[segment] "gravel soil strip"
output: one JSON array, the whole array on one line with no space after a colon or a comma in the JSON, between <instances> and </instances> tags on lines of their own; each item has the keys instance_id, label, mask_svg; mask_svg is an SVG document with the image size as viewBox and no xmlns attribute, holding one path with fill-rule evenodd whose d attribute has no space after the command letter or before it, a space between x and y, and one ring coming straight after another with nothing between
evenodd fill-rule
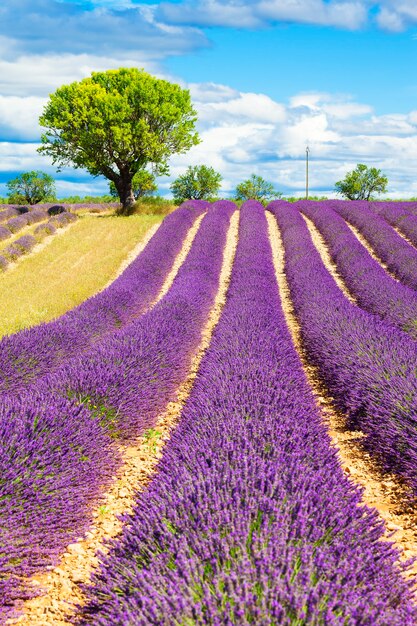
<instances>
[{"instance_id":1,"label":"gravel soil strip","mask_svg":"<svg viewBox=\"0 0 417 626\"><path fill-rule=\"evenodd\" d=\"M386 539L393 542L402 552L402 560L417 559L417 512L410 501L406 487L397 476L382 471L368 453L361 448L360 441L365 435L359 431L348 431L345 416L335 408L332 400L320 379L316 368L309 363L302 344L302 334L291 301L290 292L284 269L284 250L278 226L272 214L267 213L267 217L276 275L281 297L282 307L296 348L303 364L304 369L323 417L328 426L330 436L337 449L341 465L345 473L357 484L363 488L363 501L369 506L375 508L386 524ZM417 576L417 561L406 575L413 578Z\"/></svg>"},{"instance_id":2,"label":"gravel soil strip","mask_svg":"<svg viewBox=\"0 0 417 626\"><path fill-rule=\"evenodd\" d=\"M80 589L80 583L88 583L92 571L98 564L97 551L106 552L106 542L121 533L122 525L119 516L131 512L135 503L138 490L145 488L156 468L158 461L162 455L163 448L180 416L181 411L191 391L202 358L209 345L213 331L219 320L225 301L238 239L239 212L237 210L232 217L227 237L219 283L219 287L214 304L202 333L202 339L198 351L194 357L187 378L178 390L176 400L169 403L165 411L159 418L155 427L137 439L135 445L121 447L121 451L124 461L110 491L104 496L103 503L94 513L95 522L86 535L77 542L68 546L58 567L51 569L48 573L34 577L31 584L44 588L46 593L24 603L24 615L15 620L9 620L8 624L18 624L26 626L68 626L73 607L83 603L83 595ZM172 271L167 278L155 304L165 295L173 281L176 273L189 251L203 216L201 216L190 230L181 252L177 258Z\"/></svg>"},{"instance_id":3,"label":"gravel soil strip","mask_svg":"<svg viewBox=\"0 0 417 626\"><path fill-rule=\"evenodd\" d=\"M397 227L391 225L392 227L400 237L401 237L411 246L415 249L416 249L416 247L412 241Z\"/></svg>"},{"instance_id":4,"label":"gravel soil strip","mask_svg":"<svg viewBox=\"0 0 417 626\"><path fill-rule=\"evenodd\" d=\"M345 220L346 224L359 241L365 248L374 260L378 262L383 268L391 278L393 278L396 282L400 282L396 276L389 270L387 266L377 255L371 246L368 242L359 231L357 228Z\"/></svg>"},{"instance_id":5,"label":"gravel soil strip","mask_svg":"<svg viewBox=\"0 0 417 626\"><path fill-rule=\"evenodd\" d=\"M325 242L321 234L312 221L308 217L303 214L301 214L306 224L314 244L326 268L330 273L338 286L346 297L355 305L357 302L353 295L349 291L343 280L338 273L337 267L330 255Z\"/></svg>"}]
</instances>

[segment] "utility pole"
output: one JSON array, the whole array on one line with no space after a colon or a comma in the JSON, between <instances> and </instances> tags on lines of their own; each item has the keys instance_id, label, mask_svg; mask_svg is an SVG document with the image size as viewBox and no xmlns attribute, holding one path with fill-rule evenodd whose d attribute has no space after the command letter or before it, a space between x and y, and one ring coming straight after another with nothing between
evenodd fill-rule
<instances>
[{"instance_id":1,"label":"utility pole","mask_svg":"<svg viewBox=\"0 0 417 626\"><path fill-rule=\"evenodd\" d=\"M308 146L306 148L306 200L308 200L309 188L309 154L310 150Z\"/></svg>"}]
</instances>

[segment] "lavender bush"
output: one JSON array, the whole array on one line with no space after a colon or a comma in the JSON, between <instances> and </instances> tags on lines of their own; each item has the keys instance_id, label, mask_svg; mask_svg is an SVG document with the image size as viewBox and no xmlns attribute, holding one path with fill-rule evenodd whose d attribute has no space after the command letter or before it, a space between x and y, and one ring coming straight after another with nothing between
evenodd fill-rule
<instances>
[{"instance_id":1,"label":"lavender bush","mask_svg":"<svg viewBox=\"0 0 417 626\"><path fill-rule=\"evenodd\" d=\"M50 218L49 223L53 225L56 228L62 228L68 225L68 224L77 220L76 214L65 211L54 216Z\"/></svg>"},{"instance_id":2,"label":"lavender bush","mask_svg":"<svg viewBox=\"0 0 417 626\"><path fill-rule=\"evenodd\" d=\"M26 226L28 223L26 215L19 215L21 216L11 218L6 224L6 226L12 233L16 233L17 232Z\"/></svg>"},{"instance_id":3,"label":"lavender bush","mask_svg":"<svg viewBox=\"0 0 417 626\"><path fill-rule=\"evenodd\" d=\"M19 211L15 208L11 206L6 206L6 208L1 208L0 211L0 222L4 222L8 220L13 217L20 215Z\"/></svg>"},{"instance_id":4,"label":"lavender bush","mask_svg":"<svg viewBox=\"0 0 417 626\"><path fill-rule=\"evenodd\" d=\"M34 209L29 212L29 213L25 215L28 224L34 224L39 222L46 221L49 217L46 211L45 211L38 209Z\"/></svg>"},{"instance_id":5,"label":"lavender bush","mask_svg":"<svg viewBox=\"0 0 417 626\"><path fill-rule=\"evenodd\" d=\"M0 225L0 241L2 241L10 237L11 236L11 232L7 227Z\"/></svg>"},{"instance_id":6,"label":"lavender bush","mask_svg":"<svg viewBox=\"0 0 417 626\"><path fill-rule=\"evenodd\" d=\"M43 238L56 232L56 230L55 226L48 221L47 223L41 224L34 229L34 235L37 239L39 241L43 239Z\"/></svg>"},{"instance_id":7,"label":"lavender bush","mask_svg":"<svg viewBox=\"0 0 417 626\"><path fill-rule=\"evenodd\" d=\"M24 235L8 246L4 249L4 255L10 260L16 260L22 256L23 256L33 249L37 242L35 237L31 235Z\"/></svg>"},{"instance_id":8,"label":"lavender bush","mask_svg":"<svg viewBox=\"0 0 417 626\"><path fill-rule=\"evenodd\" d=\"M409 584L401 577L395 550L388 543L379 541L383 527L375 512L361 505L360 492L346 480L317 410L291 339L280 305L263 209L258 203L248 202L241 210L240 238L226 305L198 374L196 382L177 427L167 444L153 481L139 497L133 515L125 519L125 527L87 591L89 601L77 623L101 626L164 626L192 624L196 626L297 625L412 625L417 618Z\"/></svg>"}]
</instances>

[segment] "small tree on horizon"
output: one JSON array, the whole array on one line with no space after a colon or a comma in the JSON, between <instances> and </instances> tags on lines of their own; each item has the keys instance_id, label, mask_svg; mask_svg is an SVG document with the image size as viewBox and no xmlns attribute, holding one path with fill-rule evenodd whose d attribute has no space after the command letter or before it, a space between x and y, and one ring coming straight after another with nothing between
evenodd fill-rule
<instances>
[{"instance_id":1,"label":"small tree on horizon","mask_svg":"<svg viewBox=\"0 0 417 626\"><path fill-rule=\"evenodd\" d=\"M56 192L54 179L50 175L38 170L22 173L15 178L7 182L6 185L9 190L8 198L10 203L19 204L26 204L33 205L43 201L52 201L56 200Z\"/></svg>"},{"instance_id":2,"label":"small tree on horizon","mask_svg":"<svg viewBox=\"0 0 417 626\"><path fill-rule=\"evenodd\" d=\"M189 166L184 174L178 177L170 186L173 195L176 202L181 202L185 200L193 199L208 200L216 197L220 188L222 180L221 174L215 171L213 167L204 165L198 165L194 166Z\"/></svg>"},{"instance_id":3,"label":"small tree on horizon","mask_svg":"<svg viewBox=\"0 0 417 626\"><path fill-rule=\"evenodd\" d=\"M382 174L381 170L374 167L369 167L364 164L358 164L355 169L347 173L343 180L336 182L335 188L338 193L350 200L363 200L368 201L373 199L373 194L387 193L388 178Z\"/></svg>"},{"instance_id":4,"label":"small tree on horizon","mask_svg":"<svg viewBox=\"0 0 417 626\"><path fill-rule=\"evenodd\" d=\"M250 178L237 185L236 190L236 199L241 201L250 200L248 199L256 200L260 202L267 202L282 197L282 193L275 190L274 185L264 179L260 175L252 174Z\"/></svg>"},{"instance_id":5,"label":"small tree on horizon","mask_svg":"<svg viewBox=\"0 0 417 626\"><path fill-rule=\"evenodd\" d=\"M155 179L155 175L142 168L141 170L137 171L132 180L132 189L135 200L137 201L146 196L152 195L158 188ZM113 181L110 181L109 186L110 195L115 198L120 197Z\"/></svg>"},{"instance_id":6,"label":"small tree on horizon","mask_svg":"<svg viewBox=\"0 0 417 626\"><path fill-rule=\"evenodd\" d=\"M154 77L142 70L135 68L121 68L102 72L93 72L90 77L61 87L51 94L39 121L46 130L42 136L39 152L50 156L59 169L67 165L85 169L93 176L102 175L114 183L122 205L122 214L129 214L135 202L132 184L133 178L138 171L150 164L155 174L168 173L168 160L171 155L185 152L200 141L194 127L198 116L192 105L189 91L176 84Z\"/></svg>"}]
</instances>

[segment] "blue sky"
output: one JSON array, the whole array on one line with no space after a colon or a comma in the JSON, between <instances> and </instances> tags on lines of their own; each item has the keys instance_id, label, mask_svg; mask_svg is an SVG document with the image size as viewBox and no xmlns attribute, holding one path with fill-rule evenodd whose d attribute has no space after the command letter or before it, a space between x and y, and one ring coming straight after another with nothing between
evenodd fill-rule
<instances>
[{"instance_id":1,"label":"blue sky","mask_svg":"<svg viewBox=\"0 0 417 626\"><path fill-rule=\"evenodd\" d=\"M37 121L49 93L62 84L88 76L91 71L126 66L143 67L155 75L175 81L190 89L199 115L199 130L203 142L186 154L171 159L171 176L159 180L161 193L168 194L170 181L192 164L208 163L223 173L223 194L230 195L238 182L255 172L274 182L278 189L288 194L302 194L304 182L304 153L307 142L311 149L311 188L318 193L331 193L335 182L360 161L382 168L388 176L391 197L417 196L417 6L416 0L236 0L172 0L161 2L122 0L73 1L53 0L3 0L0 10L0 194L6 195L5 182L20 172L39 168L57 176L59 195L106 192L107 185L103 179L92 179L85 171L68 169L57 175L49 160L36 154L40 131Z\"/></svg>"}]
</instances>

